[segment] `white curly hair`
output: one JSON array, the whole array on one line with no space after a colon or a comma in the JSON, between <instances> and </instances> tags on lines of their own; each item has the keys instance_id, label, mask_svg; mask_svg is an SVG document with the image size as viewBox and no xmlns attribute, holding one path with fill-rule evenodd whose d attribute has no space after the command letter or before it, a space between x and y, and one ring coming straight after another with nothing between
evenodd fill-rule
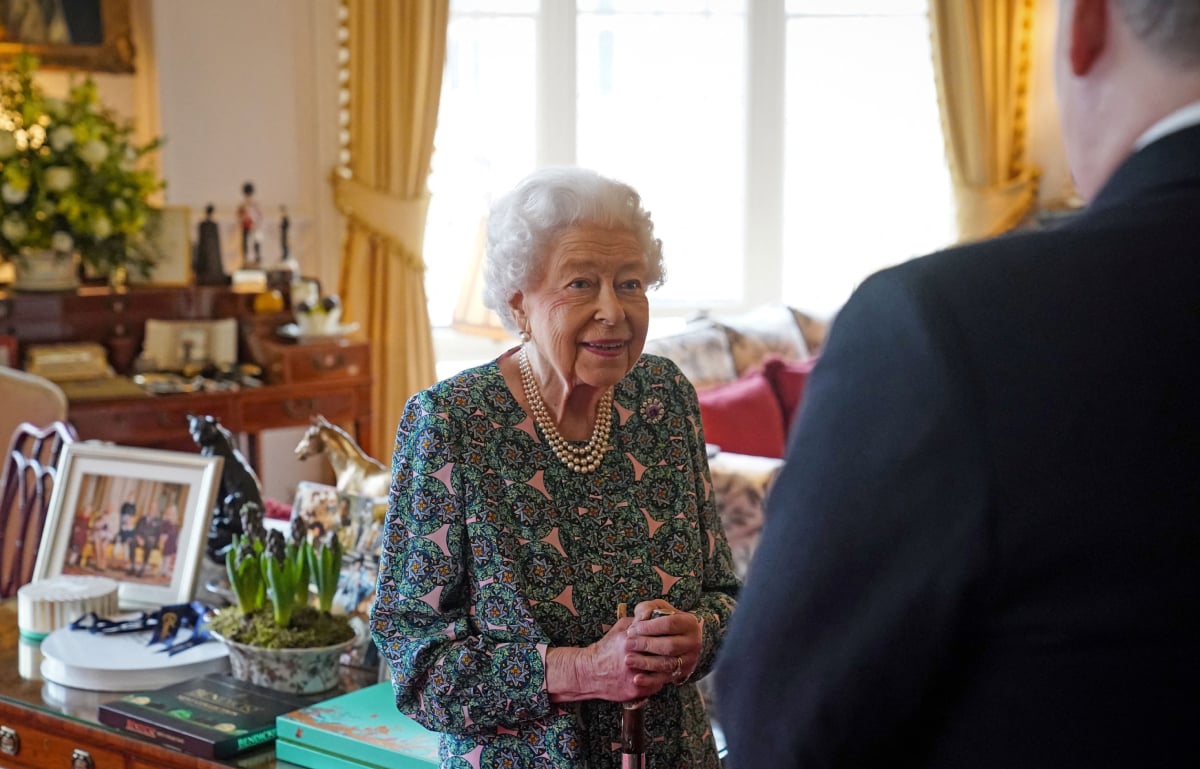
<instances>
[{"instance_id":1,"label":"white curly hair","mask_svg":"<svg viewBox=\"0 0 1200 769\"><path fill-rule=\"evenodd\" d=\"M577 167L550 167L533 172L493 204L487 223L486 257L483 299L485 305L496 312L505 328L517 334L520 330L509 304L511 298L528 287L539 271L553 241L564 228L584 224L632 231L640 242L649 272L647 288L657 288L665 278L661 240L654 237L654 226L649 213L642 208L640 195L629 185L603 176L591 170Z\"/></svg>"}]
</instances>

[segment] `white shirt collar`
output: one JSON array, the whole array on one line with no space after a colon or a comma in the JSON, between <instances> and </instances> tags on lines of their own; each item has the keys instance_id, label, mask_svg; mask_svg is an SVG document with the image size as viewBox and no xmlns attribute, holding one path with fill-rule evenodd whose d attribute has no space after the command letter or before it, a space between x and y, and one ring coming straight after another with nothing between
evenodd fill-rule
<instances>
[{"instance_id":1,"label":"white shirt collar","mask_svg":"<svg viewBox=\"0 0 1200 769\"><path fill-rule=\"evenodd\" d=\"M1156 123L1140 136L1134 147L1135 151L1140 150L1151 143L1169 134L1200 123L1200 101L1196 101L1175 111Z\"/></svg>"}]
</instances>

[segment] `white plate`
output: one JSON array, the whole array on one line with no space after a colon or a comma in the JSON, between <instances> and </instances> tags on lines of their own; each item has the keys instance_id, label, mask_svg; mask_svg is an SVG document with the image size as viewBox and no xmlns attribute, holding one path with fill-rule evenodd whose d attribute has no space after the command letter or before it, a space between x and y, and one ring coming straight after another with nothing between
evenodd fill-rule
<instances>
[{"instance_id":1,"label":"white plate","mask_svg":"<svg viewBox=\"0 0 1200 769\"><path fill-rule=\"evenodd\" d=\"M67 628L52 631L42 642L41 675L48 681L72 688L105 691L133 691L158 688L211 672L222 672L228 669L228 653L224 644L214 639L172 655L158 651L163 645L149 646L150 632L105 635ZM191 631L185 630L180 633L180 642L187 639Z\"/></svg>"},{"instance_id":2,"label":"white plate","mask_svg":"<svg viewBox=\"0 0 1200 769\"><path fill-rule=\"evenodd\" d=\"M339 338L355 331L360 327L358 322L339 324L335 331L324 333L304 333L298 324L290 323L277 328L277 333L284 338L294 339L298 341L312 341Z\"/></svg>"}]
</instances>

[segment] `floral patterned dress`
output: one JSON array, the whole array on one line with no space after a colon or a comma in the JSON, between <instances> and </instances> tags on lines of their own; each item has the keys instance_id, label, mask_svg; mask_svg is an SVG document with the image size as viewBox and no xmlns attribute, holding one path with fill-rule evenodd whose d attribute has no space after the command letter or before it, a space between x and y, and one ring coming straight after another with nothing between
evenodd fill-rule
<instances>
[{"instance_id":1,"label":"floral patterned dress","mask_svg":"<svg viewBox=\"0 0 1200 769\"><path fill-rule=\"evenodd\" d=\"M615 621L618 604L661 598L702 618L705 642L694 678L708 672L733 606L737 585L729 550L715 510L695 391L674 363L645 354L615 389L616 425L601 467L593 474L574 473L557 460L509 389L495 361L463 372L411 398L396 435L393 481L371 627L377 645L391 666L398 708L441 736L443 769L549 768L594 769L620 766L621 704L607 701L552 703L546 690L546 651L553 646L585 646L598 640ZM665 687L646 705L647 765L674 769L719 767L707 716L695 684Z\"/></svg>"}]
</instances>

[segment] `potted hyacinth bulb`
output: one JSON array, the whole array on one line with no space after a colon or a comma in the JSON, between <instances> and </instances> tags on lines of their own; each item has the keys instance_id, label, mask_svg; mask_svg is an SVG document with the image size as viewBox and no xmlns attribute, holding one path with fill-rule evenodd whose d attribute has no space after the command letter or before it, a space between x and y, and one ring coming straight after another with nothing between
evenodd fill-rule
<instances>
[{"instance_id":1,"label":"potted hyacinth bulb","mask_svg":"<svg viewBox=\"0 0 1200 769\"><path fill-rule=\"evenodd\" d=\"M326 691L338 684L339 658L355 641L355 634L348 617L331 613L342 565L342 547L334 531L315 544L308 541L302 529L296 527L289 542L279 530L265 531L262 521L262 509L252 502L241 509L244 534L236 536L226 553L226 567L236 604L218 612L209 625L212 633L228 646L233 675L253 683L282 691L304 694Z\"/></svg>"}]
</instances>

